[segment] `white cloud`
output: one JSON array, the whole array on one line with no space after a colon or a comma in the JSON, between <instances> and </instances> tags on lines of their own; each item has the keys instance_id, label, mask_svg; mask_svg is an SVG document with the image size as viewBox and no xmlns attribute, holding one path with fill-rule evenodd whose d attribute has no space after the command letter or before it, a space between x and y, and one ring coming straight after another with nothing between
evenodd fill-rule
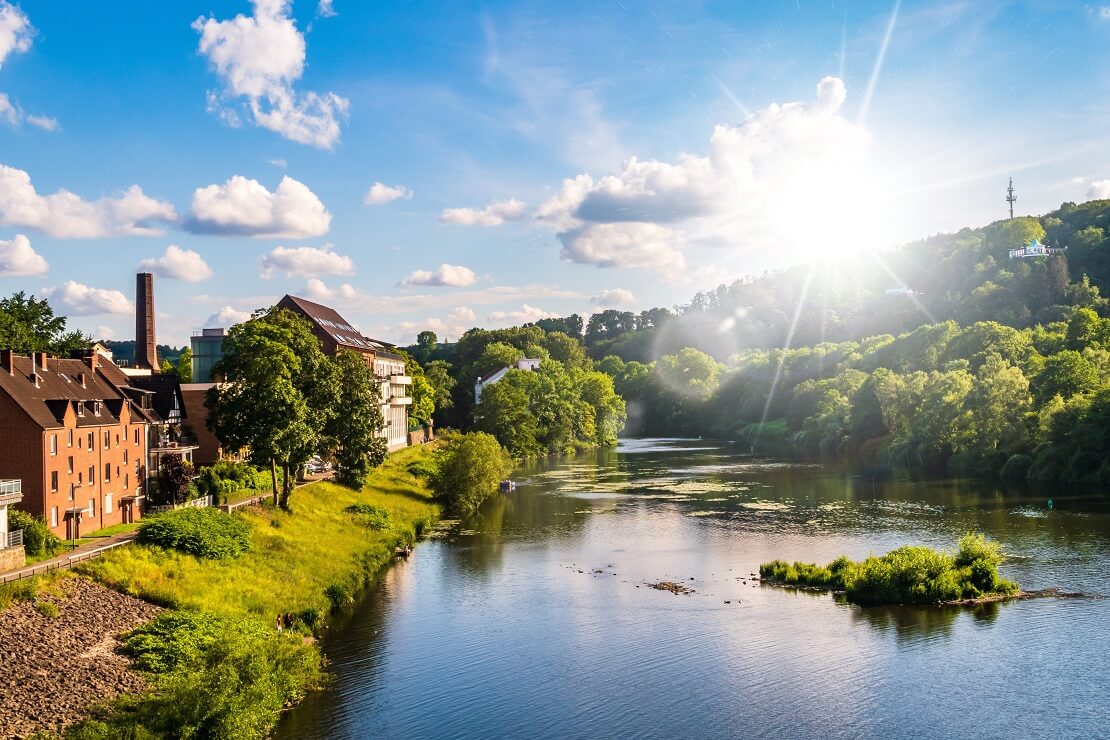
<instances>
[{"instance_id":1,"label":"white cloud","mask_svg":"<svg viewBox=\"0 0 1110 740\"><path fill-rule=\"evenodd\" d=\"M97 325L95 336L101 340L113 340L116 336L116 331L111 327L104 325Z\"/></svg>"},{"instance_id":2,"label":"white cloud","mask_svg":"<svg viewBox=\"0 0 1110 740\"><path fill-rule=\"evenodd\" d=\"M476 275L472 270L464 266L445 264L440 265L435 271L418 270L413 272L400 283L404 287L415 286L465 287L473 284L476 280Z\"/></svg>"},{"instance_id":3,"label":"white cloud","mask_svg":"<svg viewBox=\"0 0 1110 740\"><path fill-rule=\"evenodd\" d=\"M237 310L230 306L224 306L220 310L208 317L205 323L205 328L226 328L238 323L245 322L251 318L251 312Z\"/></svg>"},{"instance_id":4,"label":"white cloud","mask_svg":"<svg viewBox=\"0 0 1110 740\"><path fill-rule=\"evenodd\" d=\"M374 182L363 198L363 203L367 205L378 205L387 203L401 198L410 199L413 197L413 191L406 187L400 185L394 186L389 186L379 182Z\"/></svg>"},{"instance_id":5,"label":"white cloud","mask_svg":"<svg viewBox=\"0 0 1110 740\"><path fill-rule=\"evenodd\" d=\"M66 281L61 288L47 288L42 293L52 299L56 297L70 314L81 316L104 314L134 314L134 305L121 291L95 288L73 281Z\"/></svg>"},{"instance_id":6,"label":"white cloud","mask_svg":"<svg viewBox=\"0 0 1110 740\"><path fill-rule=\"evenodd\" d=\"M59 130L60 126L57 120L52 117L28 115L25 120L30 124L46 131L52 132Z\"/></svg>"},{"instance_id":7,"label":"white cloud","mask_svg":"<svg viewBox=\"0 0 1110 740\"><path fill-rule=\"evenodd\" d=\"M274 166L282 169L286 169L288 165L287 160L281 158L269 159L268 163Z\"/></svg>"},{"instance_id":8,"label":"white cloud","mask_svg":"<svg viewBox=\"0 0 1110 740\"><path fill-rule=\"evenodd\" d=\"M751 115L737 127L719 126L712 132L706 156L684 155L675 163L629 158L617 173L596 180L586 173L564 181L561 190L535 210L535 221L559 233L563 259L605 267L643 267L668 272L684 267L683 248L696 244L737 248L814 249L822 229L836 228L825 219L840 212L855 213L851 206L865 201L859 189L869 181L861 172L869 137L864 129L838 114L847 94L842 80L828 76L819 82L814 102L773 104ZM798 202L816 203L820 212L798 218Z\"/></svg>"},{"instance_id":9,"label":"white cloud","mask_svg":"<svg viewBox=\"0 0 1110 740\"><path fill-rule=\"evenodd\" d=\"M1110 6L1101 6L1099 10L1099 17L1104 20L1110 20Z\"/></svg>"},{"instance_id":10,"label":"white cloud","mask_svg":"<svg viewBox=\"0 0 1110 740\"><path fill-rule=\"evenodd\" d=\"M306 277L329 274L340 275L349 275L354 273L355 266L352 258L334 253L330 244L326 244L319 248L309 247L290 248L279 246L259 258L261 277L268 279L278 272L283 272L287 277L296 276Z\"/></svg>"},{"instance_id":11,"label":"white cloud","mask_svg":"<svg viewBox=\"0 0 1110 740\"><path fill-rule=\"evenodd\" d=\"M50 236L60 238L97 238L122 235L157 236L164 232L153 223L176 221L177 215L171 203L147 197L139 186L133 185L121 194L89 202L63 188L48 196L38 195L27 172L0 164L0 223L11 226L23 226L36 229Z\"/></svg>"},{"instance_id":12,"label":"white cloud","mask_svg":"<svg viewBox=\"0 0 1110 740\"><path fill-rule=\"evenodd\" d=\"M256 180L236 175L222 184L213 184L196 190L193 195L191 215L185 225L188 230L199 233L268 238L306 238L325 235L330 227L331 215L317 196L304 184L287 176L283 177L273 194Z\"/></svg>"},{"instance_id":13,"label":"white cloud","mask_svg":"<svg viewBox=\"0 0 1110 740\"><path fill-rule=\"evenodd\" d=\"M20 277L47 274L49 267L47 261L40 255L34 251L29 240L25 235L17 234L14 238L8 241L0 240L0 277Z\"/></svg>"},{"instance_id":14,"label":"white cloud","mask_svg":"<svg viewBox=\"0 0 1110 740\"><path fill-rule=\"evenodd\" d=\"M191 25L200 35L198 51L209 59L223 80L225 88L222 98L246 98L246 110L257 125L270 129L290 140L325 149L332 149L340 138L340 120L346 117L350 101L333 93L296 92L293 85L303 74L306 54L304 37L289 14L291 0L253 0L254 12L252 16L237 15L232 19L223 21L201 17ZM209 105L223 116L222 111L231 110L233 120L238 120L238 112L225 106L220 98L209 96Z\"/></svg>"},{"instance_id":15,"label":"white cloud","mask_svg":"<svg viewBox=\"0 0 1110 740\"><path fill-rule=\"evenodd\" d=\"M430 330L436 333L440 341L459 337L469 329L474 327L476 316L475 312L467 306L459 306L451 311L446 318L429 317L421 321L405 321L400 323L398 327L399 331L406 335L415 335L424 330Z\"/></svg>"},{"instance_id":16,"label":"white cloud","mask_svg":"<svg viewBox=\"0 0 1110 740\"><path fill-rule=\"evenodd\" d=\"M501 224L506 221L517 220L524 216L526 205L513 197L506 201L489 203L484 209L464 208L453 208L445 209L441 214L439 220L444 223L490 226Z\"/></svg>"},{"instance_id":17,"label":"white cloud","mask_svg":"<svg viewBox=\"0 0 1110 740\"><path fill-rule=\"evenodd\" d=\"M618 306L631 304L635 302L635 296L630 290L617 288L618 289L607 289L603 290L597 295L591 297L590 303L602 308L610 308Z\"/></svg>"},{"instance_id":18,"label":"white cloud","mask_svg":"<svg viewBox=\"0 0 1110 740\"><path fill-rule=\"evenodd\" d=\"M16 126L21 122L22 115L21 111L13 104L5 93L0 93L0 120L6 121L9 125Z\"/></svg>"},{"instance_id":19,"label":"white cloud","mask_svg":"<svg viewBox=\"0 0 1110 740\"><path fill-rule=\"evenodd\" d=\"M34 30L28 18L19 7L4 1L0 1L0 67L10 54L25 52L31 47Z\"/></svg>"},{"instance_id":20,"label":"white cloud","mask_svg":"<svg viewBox=\"0 0 1110 740\"><path fill-rule=\"evenodd\" d=\"M1103 180L1092 182L1087 194L1088 199L1110 199L1110 178Z\"/></svg>"},{"instance_id":21,"label":"white cloud","mask_svg":"<svg viewBox=\"0 0 1110 740\"><path fill-rule=\"evenodd\" d=\"M317 6L316 16L326 18L335 17L337 13L334 9L333 4L333 0L319 0Z\"/></svg>"},{"instance_id":22,"label":"white cloud","mask_svg":"<svg viewBox=\"0 0 1110 740\"><path fill-rule=\"evenodd\" d=\"M489 320L495 322L501 323L510 322L517 324L531 322L544 318L555 318L559 315L527 304L524 304L520 310L510 311L492 311L489 315Z\"/></svg>"},{"instance_id":23,"label":"white cloud","mask_svg":"<svg viewBox=\"0 0 1110 740\"><path fill-rule=\"evenodd\" d=\"M624 267L652 269L664 272L685 269L685 259L678 247L681 235L673 229L652 223L628 222L624 223L596 223L560 233L559 238L562 243L561 256L565 260L583 264L593 264L599 267Z\"/></svg>"},{"instance_id":24,"label":"white cloud","mask_svg":"<svg viewBox=\"0 0 1110 740\"><path fill-rule=\"evenodd\" d=\"M140 270L151 272L165 278L181 280L187 282L198 282L206 280L212 276L212 271L198 252L181 248L170 243L161 257L143 259L138 266Z\"/></svg>"}]
</instances>

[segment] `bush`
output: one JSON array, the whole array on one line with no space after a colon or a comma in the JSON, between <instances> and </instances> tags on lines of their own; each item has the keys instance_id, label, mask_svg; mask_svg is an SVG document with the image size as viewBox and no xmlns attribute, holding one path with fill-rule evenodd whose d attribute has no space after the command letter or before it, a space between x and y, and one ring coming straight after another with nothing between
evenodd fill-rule
<instances>
[{"instance_id":1,"label":"bush","mask_svg":"<svg viewBox=\"0 0 1110 740\"><path fill-rule=\"evenodd\" d=\"M51 532L46 522L20 510L9 509L9 515L8 527L10 532L19 529L23 530L23 538L25 551L28 556L52 555L61 547L61 540Z\"/></svg>"},{"instance_id":2,"label":"bush","mask_svg":"<svg viewBox=\"0 0 1110 740\"><path fill-rule=\"evenodd\" d=\"M376 530L383 530L389 527L390 523L390 513L386 510L368 503L361 502L350 505L345 510L354 515L371 529Z\"/></svg>"},{"instance_id":3,"label":"bush","mask_svg":"<svg viewBox=\"0 0 1110 740\"><path fill-rule=\"evenodd\" d=\"M211 508L187 508L172 511L156 516L140 524L138 538L140 544L153 545L173 549L200 557L217 559L237 556L250 547L250 527L238 518Z\"/></svg>"},{"instance_id":4,"label":"bush","mask_svg":"<svg viewBox=\"0 0 1110 740\"><path fill-rule=\"evenodd\" d=\"M430 483L436 494L450 510L463 515L474 514L484 500L498 491L499 482L509 475L512 469L512 460L508 453L491 434L480 432L473 432L452 437L437 453L434 473Z\"/></svg>"},{"instance_id":5,"label":"bush","mask_svg":"<svg viewBox=\"0 0 1110 740\"><path fill-rule=\"evenodd\" d=\"M409 463L406 467L407 471L416 477L428 480L432 479L439 470L434 457L427 458L419 458Z\"/></svg>"},{"instance_id":6,"label":"bush","mask_svg":"<svg viewBox=\"0 0 1110 740\"><path fill-rule=\"evenodd\" d=\"M861 604L932 603L1012 593L1018 590L1017 584L1000 577L997 570L1003 559L998 543L987 541L984 536L970 533L961 538L956 556L919 546L904 546L880 557L872 556L858 563L841 556L825 567L797 562L791 564L779 559L759 566L761 578L778 583L844 590L849 600Z\"/></svg>"},{"instance_id":7,"label":"bush","mask_svg":"<svg viewBox=\"0 0 1110 740\"><path fill-rule=\"evenodd\" d=\"M328 586L325 591L325 595L331 603L334 608L340 608L354 603L354 599L349 588L342 584L337 583Z\"/></svg>"}]
</instances>

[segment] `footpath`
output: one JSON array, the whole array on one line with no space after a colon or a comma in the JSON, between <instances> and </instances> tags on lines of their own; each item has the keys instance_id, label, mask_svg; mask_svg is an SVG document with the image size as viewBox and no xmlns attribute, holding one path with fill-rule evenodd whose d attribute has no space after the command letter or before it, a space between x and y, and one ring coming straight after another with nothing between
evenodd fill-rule
<instances>
[{"instance_id":1,"label":"footpath","mask_svg":"<svg viewBox=\"0 0 1110 740\"><path fill-rule=\"evenodd\" d=\"M137 531L129 531L83 544L72 550L23 568L0 575L0 584L31 577L59 569L67 569L78 563L94 558L107 551L132 542L137 536Z\"/></svg>"}]
</instances>

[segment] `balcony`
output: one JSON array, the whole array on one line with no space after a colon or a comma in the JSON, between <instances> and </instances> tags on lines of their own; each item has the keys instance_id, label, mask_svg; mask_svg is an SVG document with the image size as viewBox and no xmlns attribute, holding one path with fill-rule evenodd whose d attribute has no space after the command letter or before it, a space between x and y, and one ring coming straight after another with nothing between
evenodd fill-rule
<instances>
[{"instance_id":1,"label":"balcony","mask_svg":"<svg viewBox=\"0 0 1110 740\"><path fill-rule=\"evenodd\" d=\"M21 546L23 545L23 529L6 532L0 532L0 550Z\"/></svg>"},{"instance_id":2,"label":"balcony","mask_svg":"<svg viewBox=\"0 0 1110 740\"><path fill-rule=\"evenodd\" d=\"M405 405L411 405L413 400L411 397L405 396L392 396L389 401L390 405L398 406Z\"/></svg>"},{"instance_id":3,"label":"balcony","mask_svg":"<svg viewBox=\"0 0 1110 740\"><path fill-rule=\"evenodd\" d=\"M411 385L413 381L412 376L402 375L393 375L389 377L389 382L393 384L402 385Z\"/></svg>"},{"instance_id":4,"label":"balcony","mask_svg":"<svg viewBox=\"0 0 1110 740\"><path fill-rule=\"evenodd\" d=\"M0 505L12 504L17 503L22 500L21 480L15 479L4 479L0 481Z\"/></svg>"}]
</instances>

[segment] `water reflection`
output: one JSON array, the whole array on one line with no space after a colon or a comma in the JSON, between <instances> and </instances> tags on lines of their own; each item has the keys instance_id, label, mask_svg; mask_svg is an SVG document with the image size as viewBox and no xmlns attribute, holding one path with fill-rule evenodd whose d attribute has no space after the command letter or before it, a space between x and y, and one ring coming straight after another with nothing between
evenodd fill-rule
<instances>
[{"instance_id":1,"label":"water reflection","mask_svg":"<svg viewBox=\"0 0 1110 740\"><path fill-rule=\"evenodd\" d=\"M517 472L518 491L492 500L448 539L422 543L411 561L400 564L324 642L336 675L334 690L313 696L283 719L278 736L295 737L794 737L1096 735L1104 725L1110 658L1096 646L1110 629L1110 601L1037 600L967 608L859 607L837 602L830 595L760 586L750 579L760 562L776 558L826 562L843 553L856 559L911 543L950 548L965 531L977 529L1000 541L1009 558L1002 573L1029 588L1055 587L1110 594L1110 508L1105 492L1054 490L1051 510L1044 491L1010 490L974 482L883 479L753 457L734 447L699 441L638 440L566 460L534 462ZM694 592L678 596L646 587L658 580L682 581ZM1053 713L1032 714L1045 696L1053 697Z\"/></svg>"}]
</instances>

